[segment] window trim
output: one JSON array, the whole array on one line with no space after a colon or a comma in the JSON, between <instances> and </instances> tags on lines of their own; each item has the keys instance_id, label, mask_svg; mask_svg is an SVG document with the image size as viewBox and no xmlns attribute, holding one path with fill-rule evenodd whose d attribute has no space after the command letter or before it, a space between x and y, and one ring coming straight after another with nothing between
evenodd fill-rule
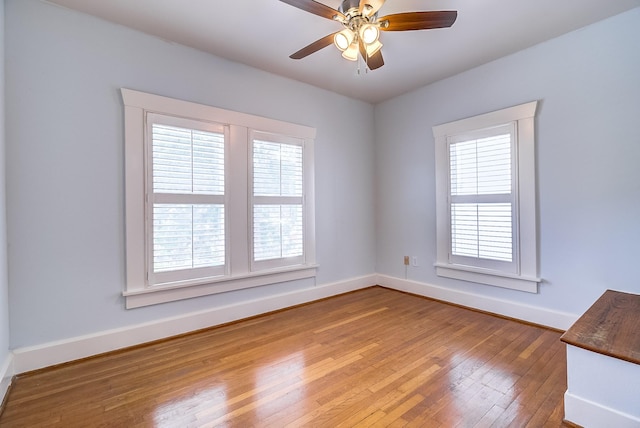
<instances>
[{"instance_id":1,"label":"window trim","mask_svg":"<svg viewBox=\"0 0 640 428\"><path fill-rule=\"evenodd\" d=\"M437 260L434 265L438 276L534 293L538 292L538 284L541 280L538 275L537 221L535 165L535 143L534 126L537 100L524 104L448 123L437 125L432 128L435 141L436 220ZM449 209L449 165L448 142L450 138L463 134L503 125L514 123L516 129L515 156L516 162L515 195L517 218L515 223L517 252L516 258L518 265L515 272L506 272L494 269L475 267L453 263L450 259L451 239Z\"/></svg>"},{"instance_id":2,"label":"window trim","mask_svg":"<svg viewBox=\"0 0 640 428\"><path fill-rule=\"evenodd\" d=\"M128 89L120 88L124 106L125 174L126 283L123 293L127 309L269 284L315 277L317 271L315 244L313 145L316 132L315 128L290 123ZM231 259L228 275L159 286L149 286L146 279L147 267L145 204L146 195L145 142L145 119L147 112L199 121L222 124L229 128L229 153L225 155L233 165L244 165L238 170L226 169L226 202L235 207L245 207L244 212L238 209L237 222L228 225L230 247L227 256ZM305 206L305 261L299 265L259 271L250 271L249 249L248 176L248 138L252 130L303 139L307 160L304 171L306 201Z\"/></svg>"}]
</instances>

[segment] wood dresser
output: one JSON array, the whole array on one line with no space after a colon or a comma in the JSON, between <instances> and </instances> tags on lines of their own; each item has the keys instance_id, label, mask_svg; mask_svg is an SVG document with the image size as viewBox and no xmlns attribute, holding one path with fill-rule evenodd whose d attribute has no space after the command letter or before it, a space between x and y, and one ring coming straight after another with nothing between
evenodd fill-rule
<instances>
[{"instance_id":1,"label":"wood dresser","mask_svg":"<svg viewBox=\"0 0 640 428\"><path fill-rule=\"evenodd\" d=\"M561 340L567 344L567 382L568 388L565 394L565 420L586 427L640 428L640 295L608 290L563 334Z\"/></svg>"}]
</instances>

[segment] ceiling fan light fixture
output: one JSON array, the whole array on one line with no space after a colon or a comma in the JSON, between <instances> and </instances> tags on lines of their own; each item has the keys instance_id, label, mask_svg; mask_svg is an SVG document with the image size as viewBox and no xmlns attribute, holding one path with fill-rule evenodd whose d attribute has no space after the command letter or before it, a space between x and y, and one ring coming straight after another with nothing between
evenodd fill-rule
<instances>
[{"instance_id":1,"label":"ceiling fan light fixture","mask_svg":"<svg viewBox=\"0 0 640 428\"><path fill-rule=\"evenodd\" d=\"M352 43L355 36L353 32L348 29L339 32L335 34L334 39L334 43L337 48L343 52L349 48Z\"/></svg>"},{"instance_id":2,"label":"ceiling fan light fixture","mask_svg":"<svg viewBox=\"0 0 640 428\"><path fill-rule=\"evenodd\" d=\"M357 41L353 43L351 43L347 49L343 51L342 56L346 59L352 61L357 61L358 57L359 50Z\"/></svg>"},{"instance_id":3,"label":"ceiling fan light fixture","mask_svg":"<svg viewBox=\"0 0 640 428\"><path fill-rule=\"evenodd\" d=\"M378 18L378 12L387 0L341 0L340 6L336 9L324 4L324 0L280 0L280 1L315 15L338 22L343 28L321 38L290 55L291 59L299 60L334 43L345 59L356 62L362 56L368 69L375 70L384 65L383 56L381 52L380 31L406 31L423 30L452 27L457 18L458 12L454 10L434 11L422 11L395 13Z\"/></svg>"},{"instance_id":4,"label":"ceiling fan light fixture","mask_svg":"<svg viewBox=\"0 0 640 428\"><path fill-rule=\"evenodd\" d=\"M378 27L372 24L365 24L360 27L360 36L365 45L369 45L374 43L378 41L379 35L379 31Z\"/></svg>"}]
</instances>

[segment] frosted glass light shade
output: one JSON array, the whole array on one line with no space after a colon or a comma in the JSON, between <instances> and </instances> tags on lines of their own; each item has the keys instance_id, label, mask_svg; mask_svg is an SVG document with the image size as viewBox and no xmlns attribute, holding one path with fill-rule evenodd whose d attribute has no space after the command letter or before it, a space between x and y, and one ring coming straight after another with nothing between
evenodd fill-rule
<instances>
[{"instance_id":1,"label":"frosted glass light shade","mask_svg":"<svg viewBox=\"0 0 640 428\"><path fill-rule=\"evenodd\" d=\"M355 42L350 44L348 48L344 51L343 50L342 56L346 59L352 61L356 61L359 50L358 49L358 44Z\"/></svg>"},{"instance_id":2,"label":"frosted glass light shade","mask_svg":"<svg viewBox=\"0 0 640 428\"><path fill-rule=\"evenodd\" d=\"M379 30L376 25L368 24L364 24L360 29L360 36L363 42L367 45L371 44L377 41L379 36Z\"/></svg>"},{"instance_id":3,"label":"frosted glass light shade","mask_svg":"<svg viewBox=\"0 0 640 428\"><path fill-rule=\"evenodd\" d=\"M343 51L347 50L353 41L355 35L351 30L346 29L342 31L335 34L334 39L334 43L339 50L345 52Z\"/></svg>"}]
</instances>

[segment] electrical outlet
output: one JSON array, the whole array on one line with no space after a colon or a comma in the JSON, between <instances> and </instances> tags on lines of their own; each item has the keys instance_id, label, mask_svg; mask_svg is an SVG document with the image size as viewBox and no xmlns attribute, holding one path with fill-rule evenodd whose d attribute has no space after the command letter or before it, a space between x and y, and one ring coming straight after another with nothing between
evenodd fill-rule
<instances>
[{"instance_id":1,"label":"electrical outlet","mask_svg":"<svg viewBox=\"0 0 640 428\"><path fill-rule=\"evenodd\" d=\"M408 256L404 256L404 264L405 266L409 266L410 262L410 257Z\"/></svg>"},{"instance_id":2,"label":"electrical outlet","mask_svg":"<svg viewBox=\"0 0 640 428\"><path fill-rule=\"evenodd\" d=\"M412 256L411 263L412 266L417 267L418 265L418 260L417 256Z\"/></svg>"}]
</instances>

